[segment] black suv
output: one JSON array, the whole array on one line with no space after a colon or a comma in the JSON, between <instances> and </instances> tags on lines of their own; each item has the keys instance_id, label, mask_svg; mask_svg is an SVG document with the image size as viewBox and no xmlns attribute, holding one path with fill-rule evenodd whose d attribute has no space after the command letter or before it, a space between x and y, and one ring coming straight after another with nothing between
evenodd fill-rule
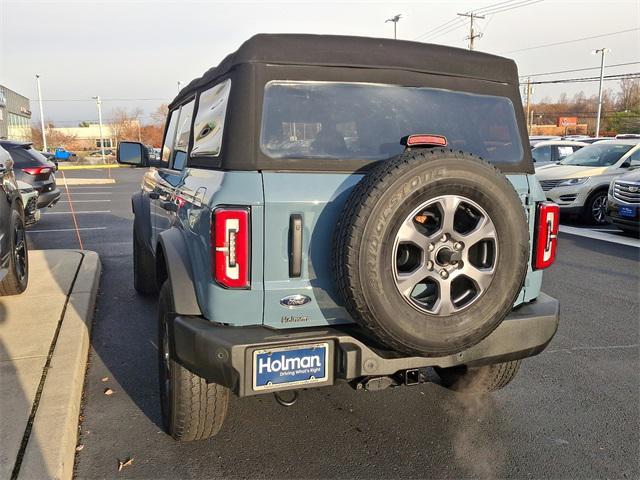
<instances>
[{"instance_id":1,"label":"black suv","mask_svg":"<svg viewBox=\"0 0 640 480\"><path fill-rule=\"evenodd\" d=\"M7 295L13 295L21 293L26 289L28 280L28 254L24 220L24 212L20 194L13 170L13 162L10 155L0 146L0 296Z\"/></svg>"},{"instance_id":2,"label":"black suv","mask_svg":"<svg viewBox=\"0 0 640 480\"><path fill-rule=\"evenodd\" d=\"M57 188L54 173L56 169L55 164L49 161L39 152L32 148L32 143L6 140L1 140L0 145L9 152L14 162L14 168L16 179L27 183L37 190L39 194L37 202L37 208L44 208L52 206L58 202L61 194L59 189Z\"/></svg>"}]
</instances>

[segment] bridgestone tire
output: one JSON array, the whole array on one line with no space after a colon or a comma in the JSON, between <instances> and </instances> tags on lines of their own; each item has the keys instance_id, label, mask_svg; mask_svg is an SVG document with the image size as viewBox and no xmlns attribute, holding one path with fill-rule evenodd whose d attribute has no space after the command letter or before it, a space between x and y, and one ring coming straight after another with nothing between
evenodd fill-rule
<instances>
[{"instance_id":1,"label":"bridgestone tire","mask_svg":"<svg viewBox=\"0 0 640 480\"><path fill-rule=\"evenodd\" d=\"M468 368L463 366L458 367L444 368L435 367L435 369L441 379L443 386L451 390L462 393L477 394L487 393L502 389L514 379L520 367L521 361L517 360L508 362Z\"/></svg>"},{"instance_id":2,"label":"bridgestone tire","mask_svg":"<svg viewBox=\"0 0 640 480\"><path fill-rule=\"evenodd\" d=\"M133 236L133 263L134 285L135 290L140 294L146 296L158 293L158 289L155 272L155 260L153 256L143 244L138 237L136 230L134 225Z\"/></svg>"},{"instance_id":3,"label":"bridgestone tire","mask_svg":"<svg viewBox=\"0 0 640 480\"><path fill-rule=\"evenodd\" d=\"M0 283L0 296L16 295L25 291L28 284L29 269L28 268L28 249L24 221L22 213L18 208L14 208L11 213L10 227L6 233L9 237L9 245L10 249L8 271ZM16 237L21 237L24 244L24 272L21 274L19 270L18 260L16 252Z\"/></svg>"},{"instance_id":4,"label":"bridgestone tire","mask_svg":"<svg viewBox=\"0 0 640 480\"><path fill-rule=\"evenodd\" d=\"M489 335L503 320L510 311L524 283L530 254L528 225L522 203L516 191L504 175L484 160L462 152L440 149L413 149L376 166L352 191L336 228L334 240L334 271L339 292L349 313L368 333L388 348L409 354L424 356L441 356L455 354L476 344ZM442 195L459 195L472 200L484 209L494 224L497 237L497 255L494 275L489 286L477 300L464 309L450 315L435 316L413 308L396 286L392 264L394 241L400 226L413 210L424 202Z\"/></svg>"},{"instance_id":5,"label":"bridgestone tire","mask_svg":"<svg viewBox=\"0 0 640 480\"><path fill-rule=\"evenodd\" d=\"M175 439L179 441L190 441L206 439L215 435L219 432L227 416L230 392L226 387L213 383L208 383L202 378L194 374L170 358L168 372L164 360L166 323L169 313L173 311L173 300L169 282L165 281L160 291L159 300L159 329L158 338L159 380L162 418L166 431ZM169 380L169 389L166 388L166 380Z\"/></svg>"}]
</instances>

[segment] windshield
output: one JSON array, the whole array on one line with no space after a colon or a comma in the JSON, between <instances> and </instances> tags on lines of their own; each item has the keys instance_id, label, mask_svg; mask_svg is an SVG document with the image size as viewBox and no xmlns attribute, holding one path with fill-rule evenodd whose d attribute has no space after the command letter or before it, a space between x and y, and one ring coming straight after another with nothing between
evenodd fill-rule
<instances>
[{"instance_id":1,"label":"windshield","mask_svg":"<svg viewBox=\"0 0 640 480\"><path fill-rule=\"evenodd\" d=\"M613 165L633 147L633 145L623 144L594 144L582 148L558 163L565 165L584 166L595 167L604 167Z\"/></svg>"},{"instance_id":2,"label":"windshield","mask_svg":"<svg viewBox=\"0 0 640 480\"><path fill-rule=\"evenodd\" d=\"M513 105L509 98L449 91L440 89L357 83L305 82L290 82L278 81L269 83L265 90L261 137L261 149L267 156L280 159L332 159L380 160L392 157L402 152L404 148L400 143L402 137L418 133L444 135L450 148L466 151L498 163L517 163L522 160L523 152Z\"/></svg>"}]
</instances>

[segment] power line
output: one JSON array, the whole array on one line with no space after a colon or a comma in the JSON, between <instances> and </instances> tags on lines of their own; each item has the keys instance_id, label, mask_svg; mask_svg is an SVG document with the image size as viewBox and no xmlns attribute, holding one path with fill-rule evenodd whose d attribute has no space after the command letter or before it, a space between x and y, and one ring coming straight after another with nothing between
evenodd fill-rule
<instances>
[{"instance_id":1,"label":"power line","mask_svg":"<svg viewBox=\"0 0 640 480\"><path fill-rule=\"evenodd\" d=\"M504 12L518 8L524 7L538 3L542 2L544 0L525 0L518 3L506 6L504 8L500 8L488 11L483 11L482 14L495 14Z\"/></svg>"},{"instance_id":2,"label":"power line","mask_svg":"<svg viewBox=\"0 0 640 480\"><path fill-rule=\"evenodd\" d=\"M544 0L506 0L467 12L467 15L472 15L477 18L480 18L486 14L494 14L531 5ZM431 41L465 26L468 22L463 21L459 18L454 18L430 30L413 39L416 40L427 40Z\"/></svg>"},{"instance_id":3,"label":"power line","mask_svg":"<svg viewBox=\"0 0 640 480\"><path fill-rule=\"evenodd\" d=\"M551 72L536 73L532 74L520 75L520 77L530 77L528 76L535 77L544 76L563 73L569 73L582 71L595 70L599 69L601 67L591 67L587 68L583 68L566 70ZM623 66L633 65L640 64L640 62L626 62L628 63L623 63L608 65L606 66L607 70L609 68Z\"/></svg>"},{"instance_id":4,"label":"power line","mask_svg":"<svg viewBox=\"0 0 640 480\"><path fill-rule=\"evenodd\" d=\"M509 51L503 52L499 52L499 54L508 54L542 48L561 45L578 42L591 39L599 38L621 34L640 30L640 28L631 28L633 29L628 29L610 33L586 37L570 40L545 44Z\"/></svg>"},{"instance_id":5,"label":"power line","mask_svg":"<svg viewBox=\"0 0 640 480\"><path fill-rule=\"evenodd\" d=\"M531 82L531 84L543 84L566 83L576 83L594 81L599 81L601 77L589 77L573 78ZM603 77L604 80L619 80L627 78L640 78L640 72L632 72L634 73L608 75Z\"/></svg>"}]
</instances>

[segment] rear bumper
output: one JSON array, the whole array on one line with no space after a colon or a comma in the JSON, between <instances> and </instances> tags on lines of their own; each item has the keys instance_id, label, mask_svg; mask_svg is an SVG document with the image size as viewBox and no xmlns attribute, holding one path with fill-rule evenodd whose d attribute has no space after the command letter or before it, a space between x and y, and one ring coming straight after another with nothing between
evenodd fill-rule
<instances>
[{"instance_id":1,"label":"rear bumper","mask_svg":"<svg viewBox=\"0 0 640 480\"><path fill-rule=\"evenodd\" d=\"M58 202L61 195L61 191L57 188L53 188L55 189L49 191L40 193L38 197L37 204L37 208L45 208L53 205Z\"/></svg>"},{"instance_id":2,"label":"rear bumper","mask_svg":"<svg viewBox=\"0 0 640 480\"><path fill-rule=\"evenodd\" d=\"M559 324L559 302L543 293L538 299L513 311L494 332L478 344L460 353L444 357L407 357L373 347L354 327L344 328L315 328L275 330L261 326L233 327L216 324L197 316L176 316L173 322L172 343L173 357L188 369L207 380L226 386L239 396L248 396L265 392L253 390L253 351L270 347L326 342L330 345L327 382L312 384L316 387L331 385L340 380L350 380L368 376L391 375L402 370L432 366L449 367L462 364L472 366L502 362L529 357L541 353L553 337ZM286 390L286 386L278 389Z\"/></svg>"}]
</instances>

